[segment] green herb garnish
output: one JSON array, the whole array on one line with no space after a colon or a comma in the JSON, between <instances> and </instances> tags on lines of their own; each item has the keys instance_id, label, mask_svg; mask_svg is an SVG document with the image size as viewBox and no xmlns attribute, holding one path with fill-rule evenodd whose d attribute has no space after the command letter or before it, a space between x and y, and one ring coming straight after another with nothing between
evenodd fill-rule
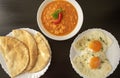
<instances>
[{"instance_id":1,"label":"green herb garnish","mask_svg":"<svg viewBox=\"0 0 120 78\"><path fill-rule=\"evenodd\" d=\"M103 47L101 49L103 52Z\"/></svg>"},{"instance_id":2,"label":"green herb garnish","mask_svg":"<svg viewBox=\"0 0 120 78\"><path fill-rule=\"evenodd\" d=\"M101 61L101 63L104 63L104 61Z\"/></svg>"},{"instance_id":3,"label":"green herb garnish","mask_svg":"<svg viewBox=\"0 0 120 78\"><path fill-rule=\"evenodd\" d=\"M107 44L102 38L101 36L100 39L103 43L107 45Z\"/></svg>"},{"instance_id":4,"label":"green herb garnish","mask_svg":"<svg viewBox=\"0 0 120 78\"><path fill-rule=\"evenodd\" d=\"M60 12L62 12L62 8L61 8L57 10L56 10L52 15L54 19L57 19Z\"/></svg>"},{"instance_id":5,"label":"green herb garnish","mask_svg":"<svg viewBox=\"0 0 120 78\"><path fill-rule=\"evenodd\" d=\"M87 41L90 41L90 39L87 39Z\"/></svg>"}]
</instances>

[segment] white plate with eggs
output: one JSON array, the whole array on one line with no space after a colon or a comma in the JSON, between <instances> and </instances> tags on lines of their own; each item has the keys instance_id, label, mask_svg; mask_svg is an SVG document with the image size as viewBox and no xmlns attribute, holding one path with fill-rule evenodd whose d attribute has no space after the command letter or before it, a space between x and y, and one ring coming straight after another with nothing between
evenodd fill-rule
<instances>
[{"instance_id":1,"label":"white plate with eggs","mask_svg":"<svg viewBox=\"0 0 120 78\"><path fill-rule=\"evenodd\" d=\"M70 53L70 60L73 68L78 74L84 78L105 78L107 77L114 72L118 65L120 60L120 50L118 42L114 36L110 33L105 30L98 28L92 28L94 29L89 29L85 31L76 37L76 38L73 42L71 46Z\"/></svg>"}]
</instances>

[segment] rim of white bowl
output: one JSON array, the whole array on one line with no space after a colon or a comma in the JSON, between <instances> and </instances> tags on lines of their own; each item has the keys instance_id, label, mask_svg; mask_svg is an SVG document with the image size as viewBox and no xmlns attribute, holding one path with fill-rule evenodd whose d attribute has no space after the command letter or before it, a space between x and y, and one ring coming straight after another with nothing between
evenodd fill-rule
<instances>
[{"instance_id":1,"label":"rim of white bowl","mask_svg":"<svg viewBox=\"0 0 120 78\"><path fill-rule=\"evenodd\" d=\"M66 35L62 36L57 36L50 33L43 27L42 20L40 19L41 17L42 12L45 6L51 2L53 1L51 0L44 0L40 6L39 7L37 14L37 20L38 26L42 32L43 34L52 39L55 40L61 41L62 40L66 40L70 38L71 38L78 33L82 26L83 22L83 12L81 7L76 0L65 0L72 4L75 8L78 14L78 22L74 30L70 33Z\"/></svg>"}]
</instances>

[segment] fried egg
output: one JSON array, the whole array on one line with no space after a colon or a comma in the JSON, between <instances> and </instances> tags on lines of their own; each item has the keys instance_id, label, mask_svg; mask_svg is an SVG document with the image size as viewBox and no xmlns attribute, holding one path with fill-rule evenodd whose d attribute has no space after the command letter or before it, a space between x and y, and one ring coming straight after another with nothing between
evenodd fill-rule
<instances>
[{"instance_id":1,"label":"fried egg","mask_svg":"<svg viewBox=\"0 0 120 78\"><path fill-rule=\"evenodd\" d=\"M93 56L90 54L86 53L80 56L75 57L73 60L73 65L77 68L78 72L85 76L85 78L105 78L110 71L112 70L112 66L111 65L103 53L99 56Z\"/></svg>"},{"instance_id":2,"label":"fried egg","mask_svg":"<svg viewBox=\"0 0 120 78\"><path fill-rule=\"evenodd\" d=\"M120 57L116 55L120 55L119 51L120 49L118 43L114 37L108 32L104 30L100 29L90 29L86 31L79 35L78 36L74 41L72 44L70 52L70 58L72 65L75 70L79 75L84 77L85 78L105 78L113 72L116 68L119 63ZM114 50L116 50L116 52L114 53L111 52ZM118 57L115 57L116 56ZM112 57L114 58L111 58Z\"/></svg>"},{"instance_id":3,"label":"fried egg","mask_svg":"<svg viewBox=\"0 0 120 78\"><path fill-rule=\"evenodd\" d=\"M112 40L103 33L102 31L98 30L93 30L95 31L91 31L88 33L84 33L84 36L78 40L74 43L74 48L79 52L80 52L88 48L92 50L94 52L98 52L103 51L101 52L106 52L107 48L112 44Z\"/></svg>"}]
</instances>

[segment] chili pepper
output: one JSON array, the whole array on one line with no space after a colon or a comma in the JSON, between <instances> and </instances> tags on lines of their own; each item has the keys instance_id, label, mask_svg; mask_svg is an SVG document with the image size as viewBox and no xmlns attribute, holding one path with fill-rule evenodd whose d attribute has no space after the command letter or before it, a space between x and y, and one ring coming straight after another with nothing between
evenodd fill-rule
<instances>
[{"instance_id":1,"label":"chili pepper","mask_svg":"<svg viewBox=\"0 0 120 78\"><path fill-rule=\"evenodd\" d=\"M55 24L59 24L61 21L63 17L62 13L60 12L58 16L58 19L54 20L53 23Z\"/></svg>"},{"instance_id":2,"label":"chili pepper","mask_svg":"<svg viewBox=\"0 0 120 78\"><path fill-rule=\"evenodd\" d=\"M60 9L57 9L52 15L54 19L58 19L59 13L63 11L61 7Z\"/></svg>"}]
</instances>

